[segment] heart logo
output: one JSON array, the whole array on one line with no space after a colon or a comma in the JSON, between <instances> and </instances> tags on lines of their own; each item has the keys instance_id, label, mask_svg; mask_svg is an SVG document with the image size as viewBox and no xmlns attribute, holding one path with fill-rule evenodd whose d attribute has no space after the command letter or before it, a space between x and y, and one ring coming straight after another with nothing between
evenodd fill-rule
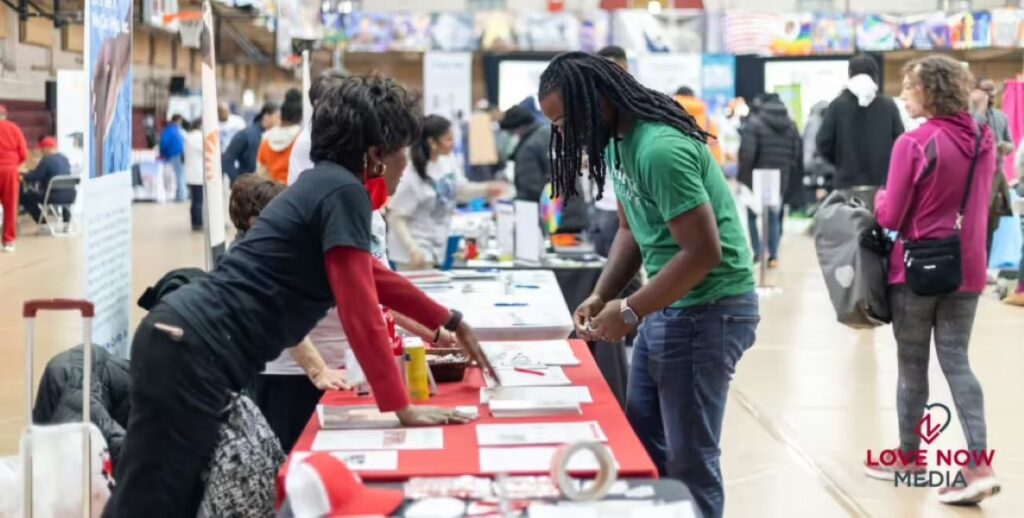
<instances>
[{"instance_id":1,"label":"heart logo","mask_svg":"<svg viewBox=\"0 0 1024 518\"><path fill-rule=\"evenodd\" d=\"M948 427L951 420L951 413L948 407L940 403L933 403L926 406L924 415L916 427L916 431L925 443L929 445L936 440L941 433Z\"/></svg>"},{"instance_id":2,"label":"heart logo","mask_svg":"<svg viewBox=\"0 0 1024 518\"><path fill-rule=\"evenodd\" d=\"M849 265L845 265L835 269L834 276L842 288L851 288L855 274L855 271L853 267Z\"/></svg>"}]
</instances>

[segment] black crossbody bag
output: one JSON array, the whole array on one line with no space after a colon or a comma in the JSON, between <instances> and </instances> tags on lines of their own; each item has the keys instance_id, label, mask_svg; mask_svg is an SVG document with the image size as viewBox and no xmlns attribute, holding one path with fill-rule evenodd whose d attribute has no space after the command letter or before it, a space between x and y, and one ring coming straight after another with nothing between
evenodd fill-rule
<instances>
[{"instance_id":1,"label":"black crossbody bag","mask_svg":"<svg viewBox=\"0 0 1024 518\"><path fill-rule=\"evenodd\" d=\"M980 152L982 132L978 127L976 134L974 153L968 175L967 182L956 218L953 235L947 238L935 240L904 241L904 262L906 274L906 283L912 292L920 296L936 296L949 294L958 291L962 282L962 265L960 233L964 214L971 190Z\"/></svg>"}]
</instances>

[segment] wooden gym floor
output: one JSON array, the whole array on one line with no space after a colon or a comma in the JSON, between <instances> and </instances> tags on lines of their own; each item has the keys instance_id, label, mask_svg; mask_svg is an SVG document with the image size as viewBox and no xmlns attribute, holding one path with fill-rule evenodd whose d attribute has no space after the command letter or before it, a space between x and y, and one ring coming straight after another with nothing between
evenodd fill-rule
<instances>
[{"instance_id":1,"label":"wooden gym floor","mask_svg":"<svg viewBox=\"0 0 1024 518\"><path fill-rule=\"evenodd\" d=\"M781 253L781 268L769 278L783 293L762 300L762 320L757 343L742 360L733 384L723 439L723 467L727 490L727 515L733 517L791 516L956 516L1024 517L1024 417L1019 396L1024 393L1024 309L1005 307L987 293L982 299L971 345L971 363L984 388L990 448L996 449L995 468L1003 484L1003 493L975 508L951 508L938 503L933 490L900 488L862 475L866 449L882 450L898 445L895 408L896 372L895 344L889 327L868 331L854 331L837 324L814 256L812 240L788 225ZM0 334L4 351L0 369L0 455L15 455L20 431L24 424L24 325L19 313L22 301L29 298L81 295L80 239L26 236L18 240L16 254L0 254ZM189 231L186 205L139 205L134 208L132 280L135 298L164 272L181 266L202 266L203 237ZM50 356L79 341L78 319L62 314L39 319L37 329L36 377ZM947 384L933 358L930 381L933 401L953 407ZM956 419L933 447L962 448L965 442ZM142 311L133 307L133 323L141 319ZM33 232L33 224L25 222L22 230Z\"/></svg>"}]
</instances>

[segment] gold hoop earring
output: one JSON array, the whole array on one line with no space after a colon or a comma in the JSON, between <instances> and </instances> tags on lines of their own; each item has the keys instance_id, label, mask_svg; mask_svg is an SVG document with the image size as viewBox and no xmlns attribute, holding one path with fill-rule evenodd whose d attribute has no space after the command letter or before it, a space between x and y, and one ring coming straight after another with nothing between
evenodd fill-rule
<instances>
[{"instance_id":1,"label":"gold hoop earring","mask_svg":"<svg viewBox=\"0 0 1024 518\"><path fill-rule=\"evenodd\" d=\"M380 177L384 175L387 171L387 165L381 162L379 162L373 166L373 172L375 177Z\"/></svg>"}]
</instances>

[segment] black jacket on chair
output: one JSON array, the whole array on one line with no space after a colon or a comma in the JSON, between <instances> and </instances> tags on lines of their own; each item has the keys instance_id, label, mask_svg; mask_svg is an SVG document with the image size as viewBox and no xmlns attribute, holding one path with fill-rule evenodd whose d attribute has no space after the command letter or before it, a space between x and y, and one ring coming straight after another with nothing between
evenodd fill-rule
<instances>
[{"instance_id":1,"label":"black jacket on chair","mask_svg":"<svg viewBox=\"0 0 1024 518\"><path fill-rule=\"evenodd\" d=\"M776 98L768 98L758 112L750 117L740 131L741 139L738 178L740 182L749 187L753 187L753 169L779 169L781 176L780 180L784 198L788 200L790 193L787 187L791 176L802 177L803 164L802 147L802 138L795 124L790 117L784 104Z\"/></svg>"},{"instance_id":2,"label":"black jacket on chair","mask_svg":"<svg viewBox=\"0 0 1024 518\"><path fill-rule=\"evenodd\" d=\"M834 188L841 189L864 186L877 187L885 185L893 146L896 140L904 131L899 109L891 98L879 95L866 107L859 106L857 96L845 89L829 106L825 113L824 119L817 135L818 153L837 167L833 182Z\"/></svg>"}]
</instances>

